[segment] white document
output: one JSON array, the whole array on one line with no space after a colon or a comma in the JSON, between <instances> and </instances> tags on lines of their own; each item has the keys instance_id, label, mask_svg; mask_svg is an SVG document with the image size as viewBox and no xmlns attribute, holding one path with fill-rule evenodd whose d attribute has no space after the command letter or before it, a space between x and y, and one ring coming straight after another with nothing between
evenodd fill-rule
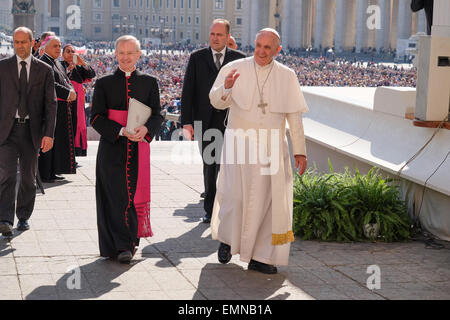
<instances>
[{"instance_id":1,"label":"white document","mask_svg":"<svg viewBox=\"0 0 450 320\"><path fill-rule=\"evenodd\" d=\"M126 130L131 134L135 134L134 129L144 125L150 117L152 113L152 109L148 106L133 98L129 99L129 105L127 125Z\"/></svg>"}]
</instances>

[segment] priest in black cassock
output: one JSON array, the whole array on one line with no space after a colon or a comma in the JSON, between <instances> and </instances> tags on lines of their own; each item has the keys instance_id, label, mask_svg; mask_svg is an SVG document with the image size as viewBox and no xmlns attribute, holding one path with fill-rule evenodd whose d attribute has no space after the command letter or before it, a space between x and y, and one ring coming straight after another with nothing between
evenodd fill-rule
<instances>
[{"instance_id":1,"label":"priest in black cassock","mask_svg":"<svg viewBox=\"0 0 450 320\"><path fill-rule=\"evenodd\" d=\"M85 157L87 154L87 132L85 112L85 93L83 84L88 82L95 78L96 74L92 67L88 65L82 57L76 53L75 47L70 44L64 46L63 51L63 60L61 63L64 67L69 78L77 94L77 102L72 104L72 124L74 133L75 155Z\"/></svg>"},{"instance_id":2,"label":"priest in black cassock","mask_svg":"<svg viewBox=\"0 0 450 320\"><path fill-rule=\"evenodd\" d=\"M118 69L112 74L97 80L95 87L92 106L91 121L92 126L101 136L97 157L96 176L96 190L97 218L100 252L100 256L116 259L121 263L129 263L134 255L139 244L139 239L152 236L150 221L150 143L155 135L159 132L163 120L161 113L159 87L156 78L136 70L136 64L141 54L139 41L134 36L123 36L116 40L115 56L119 64ZM134 129L135 133L131 134L126 130L129 102L130 98L134 98L152 109L152 115L144 125Z\"/></svg>"},{"instance_id":3,"label":"priest in black cassock","mask_svg":"<svg viewBox=\"0 0 450 320\"><path fill-rule=\"evenodd\" d=\"M75 160L74 139L72 123L71 103L76 103L76 93L67 76L64 68L58 60L61 54L61 43L59 38L55 36L51 36L46 39L45 46L45 52L41 60L49 65L53 69L55 81L55 87L58 103L54 142L54 148L50 151L46 153L41 153L39 157L39 171L42 181L47 182L55 182L55 180L64 180L56 174L76 174Z\"/></svg>"}]
</instances>

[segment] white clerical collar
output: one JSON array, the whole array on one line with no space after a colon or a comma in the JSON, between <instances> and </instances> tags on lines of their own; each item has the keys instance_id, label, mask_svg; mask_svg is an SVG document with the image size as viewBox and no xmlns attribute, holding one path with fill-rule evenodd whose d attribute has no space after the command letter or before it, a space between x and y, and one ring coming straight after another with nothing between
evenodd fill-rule
<instances>
[{"instance_id":1,"label":"white clerical collar","mask_svg":"<svg viewBox=\"0 0 450 320\"><path fill-rule=\"evenodd\" d=\"M271 68L271 67L275 62L275 60L272 60L272 62L264 66L260 66L256 61L256 59L254 62L257 68L257 70L265 70Z\"/></svg>"},{"instance_id":2,"label":"white clerical collar","mask_svg":"<svg viewBox=\"0 0 450 320\"><path fill-rule=\"evenodd\" d=\"M31 60L32 58L31 54L25 59L23 59L17 55L16 56L18 65L20 65L21 62L24 61L26 62L28 66L31 64Z\"/></svg>"},{"instance_id":3,"label":"white clerical collar","mask_svg":"<svg viewBox=\"0 0 450 320\"><path fill-rule=\"evenodd\" d=\"M120 68L120 65L119 68L124 74L125 72L125 76L128 77L130 77L132 73L136 70L136 67L134 67L134 69L130 72L124 71L124 70Z\"/></svg>"},{"instance_id":4,"label":"white clerical collar","mask_svg":"<svg viewBox=\"0 0 450 320\"><path fill-rule=\"evenodd\" d=\"M211 48L214 58L215 56L215 54L220 53L222 54L222 57L224 57L226 53L226 45L223 50L219 52L214 50L214 49Z\"/></svg>"}]
</instances>

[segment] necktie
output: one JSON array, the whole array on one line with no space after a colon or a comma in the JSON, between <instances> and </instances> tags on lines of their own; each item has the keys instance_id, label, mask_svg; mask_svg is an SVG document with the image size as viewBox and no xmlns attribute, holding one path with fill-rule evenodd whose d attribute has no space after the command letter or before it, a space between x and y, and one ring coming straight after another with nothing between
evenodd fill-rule
<instances>
[{"instance_id":1,"label":"necktie","mask_svg":"<svg viewBox=\"0 0 450 320\"><path fill-rule=\"evenodd\" d=\"M222 54L223 53L216 53L215 55L216 59L215 63L218 70L220 69L221 65L220 58L221 60Z\"/></svg>"},{"instance_id":2,"label":"necktie","mask_svg":"<svg viewBox=\"0 0 450 320\"><path fill-rule=\"evenodd\" d=\"M27 100L27 67L26 69L27 63L24 61L21 62L22 67L20 73L19 81L20 85L20 97L18 111L19 117L23 119L24 118L28 115Z\"/></svg>"}]
</instances>

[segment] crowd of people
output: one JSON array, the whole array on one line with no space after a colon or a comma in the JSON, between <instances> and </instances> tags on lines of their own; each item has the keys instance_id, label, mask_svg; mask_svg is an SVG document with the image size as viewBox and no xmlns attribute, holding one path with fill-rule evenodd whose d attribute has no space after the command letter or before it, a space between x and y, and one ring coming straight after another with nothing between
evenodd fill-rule
<instances>
[{"instance_id":1,"label":"crowd of people","mask_svg":"<svg viewBox=\"0 0 450 320\"><path fill-rule=\"evenodd\" d=\"M332 58L324 56L319 57L309 56L300 56L289 54L280 54L277 60L295 70L299 79L301 86L340 86L363 87L393 86L406 87L416 87L417 73L416 68L404 68L403 66L379 64L371 62L365 62L343 58ZM168 112L176 114L180 113L180 100L186 67L191 53L189 50L175 51L164 51L161 55L159 50L151 50L138 61L138 69L154 76L159 80L161 95L161 107ZM97 75L97 79L112 72L118 66L113 53L105 54L94 53L99 50L108 50L107 45L102 49L88 50L85 56L87 63L93 67ZM178 122L177 124L170 120L165 122L159 139L170 140L171 133L180 127ZM95 80L86 84L86 102L91 103L95 82Z\"/></svg>"},{"instance_id":2,"label":"crowd of people","mask_svg":"<svg viewBox=\"0 0 450 320\"><path fill-rule=\"evenodd\" d=\"M296 71L301 86L340 86L363 87L393 86L406 87L416 87L417 73L416 68L407 68L395 64L389 65L378 63L361 61L356 58L340 57L333 55L316 56L308 53L290 50L280 54L276 59ZM161 96L161 106L167 113L180 114L180 102L185 72L191 52L199 47L190 44L189 46L165 47L162 53L158 50L152 50L151 46L143 46L147 54L142 55L137 67L143 72L155 76L159 81ZM73 42L76 47L83 47L87 49L84 57L87 63L95 70L97 77L91 82L84 84L86 91L87 113L88 117L94 89L95 80L113 72L118 66L113 52L114 44L110 42ZM163 140L170 140L173 132L180 128L180 124L168 119L162 127L160 135L156 138ZM0 59L7 58L7 54L0 54ZM86 123L89 125L89 118Z\"/></svg>"}]
</instances>

